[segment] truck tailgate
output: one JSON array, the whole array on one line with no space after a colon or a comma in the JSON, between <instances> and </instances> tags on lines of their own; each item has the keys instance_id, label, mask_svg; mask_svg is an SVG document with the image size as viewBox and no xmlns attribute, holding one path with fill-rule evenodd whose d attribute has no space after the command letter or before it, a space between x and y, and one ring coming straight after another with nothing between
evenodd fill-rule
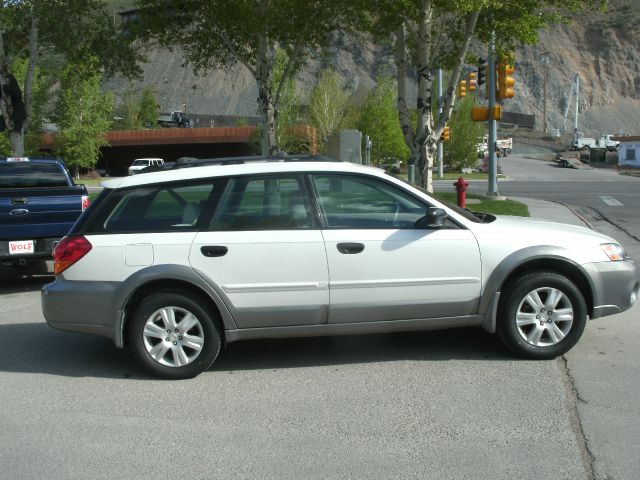
<instances>
[{"instance_id":1,"label":"truck tailgate","mask_svg":"<svg viewBox=\"0 0 640 480\"><path fill-rule=\"evenodd\" d=\"M41 189L0 189L0 239L9 240L28 239L50 237L62 237L67 233L82 211L82 197L85 188L79 187L61 187Z\"/></svg>"}]
</instances>

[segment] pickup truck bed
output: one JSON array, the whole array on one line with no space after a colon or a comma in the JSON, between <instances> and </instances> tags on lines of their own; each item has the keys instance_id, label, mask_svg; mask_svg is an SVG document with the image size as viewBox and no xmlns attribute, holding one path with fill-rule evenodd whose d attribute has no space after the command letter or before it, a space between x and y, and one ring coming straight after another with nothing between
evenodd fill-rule
<instances>
[{"instance_id":1,"label":"pickup truck bed","mask_svg":"<svg viewBox=\"0 0 640 480\"><path fill-rule=\"evenodd\" d=\"M54 159L25 159L0 159L0 265L22 266L35 262L51 259L54 244L66 234L88 204L87 188L82 185L75 185L66 170L62 161Z\"/></svg>"}]
</instances>

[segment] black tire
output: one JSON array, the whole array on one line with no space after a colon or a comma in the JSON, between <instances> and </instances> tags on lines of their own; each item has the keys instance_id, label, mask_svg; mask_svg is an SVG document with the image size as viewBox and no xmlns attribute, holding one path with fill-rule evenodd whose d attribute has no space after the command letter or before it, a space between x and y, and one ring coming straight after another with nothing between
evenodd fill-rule
<instances>
[{"instance_id":1,"label":"black tire","mask_svg":"<svg viewBox=\"0 0 640 480\"><path fill-rule=\"evenodd\" d=\"M502 341L517 355L529 359L551 359L566 353L577 343L585 328L587 315L586 303L582 294L575 284L563 275L548 271L536 271L516 277L506 288L500 304L497 327L497 332ZM544 311L535 310L526 296L535 292L545 305L540 305ZM552 301L551 294L555 291L564 294L549 314L549 306ZM532 321L531 325L517 325L518 312L525 321ZM572 322L567 321L568 314L562 315L558 312L566 312L568 308L572 308ZM563 333L562 337L556 334L558 330Z\"/></svg>"},{"instance_id":2,"label":"black tire","mask_svg":"<svg viewBox=\"0 0 640 480\"><path fill-rule=\"evenodd\" d=\"M191 378L208 369L219 355L222 343L217 318L203 306L204 302L198 296L183 290L162 290L147 297L137 306L128 325L127 334L127 347L143 369L153 376L164 379L184 379ZM182 334L186 338L188 334L192 334L191 338L197 337L203 344L199 351L190 348L178 331L167 333L166 342L164 338L160 339L144 334L148 321L156 320L156 326L164 325L162 317L158 312L162 309L171 309L178 324L190 313L195 317L198 323ZM163 343L167 350L163 357L156 361L148 349L155 347L157 343ZM175 352L178 347L189 363L182 365L167 365L159 362L178 363ZM166 336L163 330L162 337ZM176 347L179 341L180 346Z\"/></svg>"}]
</instances>

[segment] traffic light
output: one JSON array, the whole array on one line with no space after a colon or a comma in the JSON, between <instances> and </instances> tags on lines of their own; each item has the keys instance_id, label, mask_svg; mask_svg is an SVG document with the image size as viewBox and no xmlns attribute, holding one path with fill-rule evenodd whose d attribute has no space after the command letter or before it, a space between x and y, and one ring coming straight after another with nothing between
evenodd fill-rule
<instances>
[{"instance_id":1,"label":"traffic light","mask_svg":"<svg viewBox=\"0 0 640 480\"><path fill-rule=\"evenodd\" d=\"M496 99L501 100L514 97L515 93L515 80L513 76L515 70L514 66L506 63L499 63L497 69L497 78L498 89Z\"/></svg>"},{"instance_id":2,"label":"traffic light","mask_svg":"<svg viewBox=\"0 0 640 480\"><path fill-rule=\"evenodd\" d=\"M474 72L470 72L468 75L468 82L467 80L468 90L471 92L476 91L476 82L477 74Z\"/></svg>"},{"instance_id":3,"label":"traffic light","mask_svg":"<svg viewBox=\"0 0 640 480\"><path fill-rule=\"evenodd\" d=\"M461 80L458 86L457 95L460 98L465 97L467 88L466 89L467 84L466 80Z\"/></svg>"},{"instance_id":4,"label":"traffic light","mask_svg":"<svg viewBox=\"0 0 640 480\"><path fill-rule=\"evenodd\" d=\"M479 57L478 60L477 85L482 86L486 81L486 75L487 61L481 57Z\"/></svg>"},{"instance_id":5,"label":"traffic light","mask_svg":"<svg viewBox=\"0 0 640 480\"><path fill-rule=\"evenodd\" d=\"M448 142L450 139L450 127L446 125L445 126L440 138L441 141Z\"/></svg>"}]
</instances>

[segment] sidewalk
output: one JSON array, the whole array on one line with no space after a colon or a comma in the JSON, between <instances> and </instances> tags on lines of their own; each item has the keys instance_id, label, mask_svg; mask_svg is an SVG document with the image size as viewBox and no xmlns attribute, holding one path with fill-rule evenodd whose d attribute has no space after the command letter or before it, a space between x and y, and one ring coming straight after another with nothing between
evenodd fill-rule
<instances>
[{"instance_id":1,"label":"sidewalk","mask_svg":"<svg viewBox=\"0 0 640 480\"><path fill-rule=\"evenodd\" d=\"M566 224L576 225L584 227L588 227L576 214L563 204L535 199L520 197L513 197L509 196L508 198L523 203L528 207L531 217Z\"/></svg>"}]
</instances>

